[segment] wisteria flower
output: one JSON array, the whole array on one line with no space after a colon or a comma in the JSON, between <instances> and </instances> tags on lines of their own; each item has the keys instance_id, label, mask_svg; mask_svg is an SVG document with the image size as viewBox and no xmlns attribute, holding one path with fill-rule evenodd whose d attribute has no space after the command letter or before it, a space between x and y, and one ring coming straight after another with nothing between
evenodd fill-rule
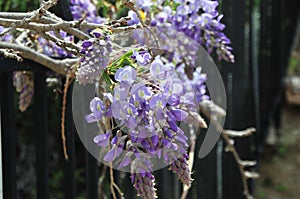
<instances>
[{"instance_id":1,"label":"wisteria flower","mask_svg":"<svg viewBox=\"0 0 300 199\"><path fill-rule=\"evenodd\" d=\"M92 113L86 116L85 118L88 123L91 123L101 120L104 112L105 111L105 107L104 107L103 103L100 98L96 97L90 102L90 109Z\"/></svg>"},{"instance_id":2,"label":"wisteria flower","mask_svg":"<svg viewBox=\"0 0 300 199\"><path fill-rule=\"evenodd\" d=\"M149 63L151 59L151 55L149 53L145 52L141 52L133 51L133 55L138 63L139 64L143 66L145 66Z\"/></svg>"},{"instance_id":3,"label":"wisteria flower","mask_svg":"<svg viewBox=\"0 0 300 199\"><path fill-rule=\"evenodd\" d=\"M130 17L130 20L128 20L128 25L133 25L141 23L140 22L138 18L136 13L134 11L130 10L128 13L128 17Z\"/></svg>"},{"instance_id":4,"label":"wisteria flower","mask_svg":"<svg viewBox=\"0 0 300 199\"><path fill-rule=\"evenodd\" d=\"M109 138L111 135L110 131L109 133L103 134L98 135L94 137L94 143L95 143L99 146L104 147L108 146L109 142Z\"/></svg>"},{"instance_id":5,"label":"wisteria flower","mask_svg":"<svg viewBox=\"0 0 300 199\"><path fill-rule=\"evenodd\" d=\"M165 115L164 116L164 111L166 104L166 100L164 95L160 94L157 94L155 95L150 99L149 104L150 108L154 110L155 110L156 118L159 120L164 119Z\"/></svg>"},{"instance_id":6,"label":"wisteria flower","mask_svg":"<svg viewBox=\"0 0 300 199\"><path fill-rule=\"evenodd\" d=\"M115 80L119 82L129 83L127 84L131 85L134 82L137 76L136 72L134 68L130 66L126 66L126 67L118 69L115 75Z\"/></svg>"}]
</instances>

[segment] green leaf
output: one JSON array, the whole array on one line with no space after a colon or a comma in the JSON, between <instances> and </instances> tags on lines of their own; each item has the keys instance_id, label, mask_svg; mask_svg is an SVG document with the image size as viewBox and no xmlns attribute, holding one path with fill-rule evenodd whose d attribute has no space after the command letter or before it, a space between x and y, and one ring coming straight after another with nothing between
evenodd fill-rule
<instances>
[{"instance_id":1,"label":"green leaf","mask_svg":"<svg viewBox=\"0 0 300 199\"><path fill-rule=\"evenodd\" d=\"M112 84L112 82L108 73L104 72L102 75L102 77L108 86L111 86Z\"/></svg>"},{"instance_id":2,"label":"green leaf","mask_svg":"<svg viewBox=\"0 0 300 199\"><path fill-rule=\"evenodd\" d=\"M131 50L127 52L119 58L114 61L108 68L108 72L109 71L113 73L115 73L118 69L123 67L127 65L132 65L133 63L130 58L133 54L133 50Z\"/></svg>"},{"instance_id":3,"label":"green leaf","mask_svg":"<svg viewBox=\"0 0 300 199\"><path fill-rule=\"evenodd\" d=\"M5 5L4 12L5 12L9 11L12 1L10 0L8 0Z\"/></svg>"}]
</instances>

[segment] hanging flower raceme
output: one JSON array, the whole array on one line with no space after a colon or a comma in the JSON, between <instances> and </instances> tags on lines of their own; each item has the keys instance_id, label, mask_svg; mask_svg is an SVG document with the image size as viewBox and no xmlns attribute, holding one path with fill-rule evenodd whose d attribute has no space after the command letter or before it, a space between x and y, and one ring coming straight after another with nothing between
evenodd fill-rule
<instances>
[{"instance_id":1,"label":"hanging flower raceme","mask_svg":"<svg viewBox=\"0 0 300 199\"><path fill-rule=\"evenodd\" d=\"M82 84L106 82L107 86L101 87L102 91L90 101L90 113L85 118L88 123L96 122L101 125L105 122L113 126L93 138L94 142L104 149L101 154L104 162L114 165L119 169L130 168L132 183L140 197L150 199L156 198L155 179L152 173L154 166L152 160L159 160L168 166L170 170L185 184L189 186L192 181L191 172L188 162L189 132L184 131L182 124L206 129L206 123L199 114L198 107L201 102L210 98L206 95L206 76L197 65L197 54L199 50L199 44L203 45L210 53L215 50L220 59L233 62L234 58L231 52L230 41L222 31L226 28L221 22L222 17L217 10L218 2L207 0L178 0L170 1L136 0L134 2L138 9L128 13L130 19L126 24L131 25L142 23L153 27L146 38L147 30L142 31L134 30L132 37L134 45L123 51L116 52L110 57L112 50L112 43L109 37L102 32L91 31L93 38L82 42L81 58L77 73L77 80ZM75 17L78 10L74 9L72 11ZM79 2L72 1L74 6ZM119 43L113 47L119 48ZM126 41L120 41L121 45ZM86 19L91 19L88 15Z\"/></svg>"},{"instance_id":2,"label":"hanging flower raceme","mask_svg":"<svg viewBox=\"0 0 300 199\"><path fill-rule=\"evenodd\" d=\"M70 9L74 20L79 20L85 17L85 19L89 22L91 22L99 24L103 23L106 19L99 16L97 16L97 11L96 6L90 1L92 0L70 0Z\"/></svg>"},{"instance_id":3,"label":"hanging flower raceme","mask_svg":"<svg viewBox=\"0 0 300 199\"><path fill-rule=\"evenodd\" d=\"M205 127L203 120L197 122L201 117L196 111L200 101L205 98L204 85L205 77L201 74L199 70L195 71L195 81L189 80L183 70L184 66L176 68L173 63L161 56L152 57L151 55L143 50L133 50L133 52L128 54L131 65L126 65L117 69L112 80L114 82L111 90L103 94L103 99L96 97L91 101L90 105L91 113L85 117L88 122L100 122L106 119L110 119L118 124L118 128L117 133L110 131L104 134L97 135L93 141L100 146L109 148L103 158L105 162L118 162L118 168L127 167L131 162L131 166L134 171L131 176L134 186L137 190L139 195L145 198L154 198L156 195L154 187L154 178L151 173L151 158L159 159L167 164L171 164L170 169L186 184L190 184L191 178L187 163L187 158L188 138L180 127L178 123L195 124L199 127ZM141 167L136 162L150 162L145 166L150 171L142 171L146 168ZM91 40L83 44L84 48L89 48L93 45ZM112 70L109 65L105 71ZM108 105L104 105L103 101L108 101Z\"/></svg>"},{"instance_id":4,"label":"hanging flower raceme","mask_svg":"<svg viewBox=\"0 0 300 199\"><path fill-rule=\"evenodd\" d=\"M220 15L217 9L219 3L217 1L207 0L187 0L165 1L137 0L136 3L139 8L147 13L150 19L150 26L158 28L165 28L174 30L183 33L187 36L204 46L210 54L215 49L219 58L229 62L234 62L234 57L231 52L230 41L228 37L222 32L226 26L221 21L224 15ZM139 21L136 14L130 11L129 16L132 20L129 23L138 25ZM153 10L159 10L159 12L155 14L153 18L151 18ZM192 50L187 52L193 52Z\"/></svg>"},{"instance_id":5,"label":"hanging flower raceme","mask_svg":"<svg viewBox=\"0 0 300 199\"><path fill-rule=\"evenodd\" d=\"M156 190L155 185L155 178L151 172L149 167L151 167L150 163L146 160L143 161L139 160L135 160L132 165L131 174L131 181L133 185L137 191L138 195L139 196L146 199L147 198L152 199L157 198Z\"/></svg>"},{"instance_id":6,"label":"hanging flower raceme","mask_svg":"<svg viewBox=\"0 0 300 199\"><path fill-rule=\"evenodd\" d=\"M13 73L13 84L16 88L16 90L19 94L19 110L22 112L24 112L29 106L33 98L34 90L34 82L33 75L31 72L21 71L17 71Z\"/></svg>"},{"instance_id":7,"label":"hanging flower raceme","mask_svg":"<svg viewBox=\"0 0 300 199\"><path fill-rule=\"evenodd\" d=\"M185 154L183 156L176 160L172 163L170 165L170 170L171 170L177 175L181 182L188 186L190 186L192 181L191 176L191 171L190 171L187 159L188 159L188 156L189 155Z\"/></svg>"},{"instance_id":8,"label":"hanging flower raceme","mask_svg":"<svg viewBox=\"0 0 300 199\"><path fill-rule=\"evenodd\" d=\"M52 41L48 41L48 40L42 37L38 37L37 40L37 50L48 56L53 57L70 57L75 56L71 53L70 53L58 46L57 45L57 44ZM59 35L65 42L74 42L74 37L69 35L65 32L60 30ZM55 36L55 34L52 30L48 33L53 36Z\"/></svg>"},{"instance_id":9,"label":"hanging flower raceme","mask_svg":"<svg viewBox=\"0 0 300 199\"><path fill-rule=\"evenodd\" d=\"M80 65L77 71L77 78L80 83L84 85L90 83L94 83L95 81L104 70L108 64L109 60L109 54L112 50L111 48L111 44L109 36L102 35L100 32L95 31L91 33L94 37L88 40L82 42L82 48L80 52L82 56L80 61Z\"/></svg>"},{"instance_id":10,"label":"hanging flower raceme","mask_svg":"<svg viewBox=\"0 0 300 199\"><path fill-rule=\"evenodd\" d=\"M10 41L14 38L13 37L11 34L7 33L4 32L8 30L9 29L2 26L0 26L0 35L3 35L1 36L0 37L0 41Z\"/></svg>"}]
</instances>

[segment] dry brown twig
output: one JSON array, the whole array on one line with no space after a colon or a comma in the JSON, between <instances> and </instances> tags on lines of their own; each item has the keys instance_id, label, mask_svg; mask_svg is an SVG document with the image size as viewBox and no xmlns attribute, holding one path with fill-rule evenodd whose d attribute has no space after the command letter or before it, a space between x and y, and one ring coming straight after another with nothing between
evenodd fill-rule
<instances>
[{"instance_id":1,"label":"dry brown twig","mask_svg":"<svg viewBox=\"0 0 300 199\"><path fill-rule=\"evenodd\" d=\"M238 166L243 186L243 192L246 198L249 199L254 199L249 190L248 184L247 183L248 179L255 179L259 177L259 176L260 175L255 172L249 171L246 170L247 167L251 167L256 165L256 161L249 161L241 160L241 159L234 145L234 140L231 138L240 137L245 137L250 136L257 130L254 128L249 128L245 130L242 131L224 130L222 125L218 122L218 117L220 117L224 113L226 112L216 105L212 103L211 102L211 107L207 108L209 106L200 106L201 111L206 117L210 118L210 121L216 128L221 134L223 138L227 145L225 151L227 152L231 152Z\"/></svg>"},{"instance_id":2,"label":"dry brown twig","mask_svg":"<svg viewBox=\"0 0 300 199\"><path fill-rule=\"evenodd\" d=\"M2 54L5 58L9 58L17 60L18 62L22 62L23 60L23 59L20 55L19 57L20 52L19 51L15 51L11 49L0 49L0 54Z\"/></svg>"},{"instance_id":3,"label":"dry brown twig","mask_svg":"<svg viewBox=\"0 0 300 199\"><path fill-rule=\"evenodd\" d=\"M226 114L224 110L218 106L213 103L205 101L200 105L201 112L208 118L210 118L210 122L214 125L221 134L223 138L227 145L225 151L232 153L235 160L238 166L243 186L243 192L246 198L247 199L255 199L250 193L249 188L247 182L248 179L255 179L259 177L258 173L246 170L246 168L251 167L256 165L256 161L241 160L241 159L234 145L234 140L231 138L247 137L252 135L256 130L255 128L250 128L240 131L224 130L222 126L218 121L218 117L224 117ZM195 149L195 138L191 137L191 145L189 155L190 160L189 164L191 169L192 169L194 161ZM186 199L190 187L184 185L182 194L180 199ZM190 134L193 135L195 134Z\"/></svg>"},{"instance_id":4,"label":"dry brown twig","mask_svg":"<svg viewBox=\"0 0 300 199\"><path fill-rule=\"evenodd\" d=\"M63 144L63 149L65 160L67 160L67 162L69 158L68 156L66 144L65 127L65 117L67 101L67 96L69 88L75 78L74 72L69 72L66 76L66 80L64 85L63 96L62 105L61 122L61 136Z\"/></svg>"},{"instance_id":5,"label":"dry brown twig","mask_svg":"<svg viewBox=\"0 0 300 199\"><path fill-rule=\"evenodd\" d=\"M42 1L40 8L34 11L27 13L18 13L0 12L0 26L7 27L7 29L0 34L3 35L13 30L19 30L22 32L19 37L15 42L10 41L6 42L1 40L0 45L1 53L7 57L16 59L22 61L21 57L31 60L40 64L59 74L66 75L69 68L78 62L79 58L68 58L61 60L56 60L41 53L35 51L31 48L29 48L21 42L23 37L27 34L33 33L41 36L47 40L53 42L68 52L72 53L74 55L78 55L80 48L78 44L72 42L64 41L59 34L50 35L49 31L54 31L54 33L58 33L62 31L66 32L68 35L72 35L81 40L85 40L91 37L85 33L85 29L93 29L97 28L112 31L112 33L117 33L129 31L135 29L141 28L141 25L115 27L115 24L108 25L106 24L96 24L87 22L83 19L75 21L65 21L54 14L48 11L48 9L55 5L59 0L50 0L48 1ZM8 53L7 49L13 49ZM19 52L18 54L12 55L17 52ZM119 21L123 23L125 19L123 21Z\"/></svg>"}]
</instances>

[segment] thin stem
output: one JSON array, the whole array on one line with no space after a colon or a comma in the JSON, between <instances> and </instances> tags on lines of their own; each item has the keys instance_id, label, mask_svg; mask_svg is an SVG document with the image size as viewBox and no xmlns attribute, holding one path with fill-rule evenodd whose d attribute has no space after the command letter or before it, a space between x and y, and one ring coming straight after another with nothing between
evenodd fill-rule
<instances>
[{"instance_id":1,"label":"thin stem","mask_svg":"<svg viewBox=\"0 0 300 199\"><path fill-rule=\"evenodd\" d=\"M113 186L114 182L114 177L113 173L112 162L109 163L110 171L110 182L111 180L110 184L110 188L113 198L113 199L117 199L116 194L114 188L114 184Z\"/></svg>"},{"instance_id":2,"label":"thin stem","mask_svg":"<svg viewBox=\"0 0 300 199\"><path fill-rule=\"evenodd\" d=\"M109 162L110 172L110 188L113 198L113 199L117 199L116 194L114 188L114 184L115 184L114 180L113 169L112 162ZM106 131L110 129L111 129L111 124L110 119L106 119L105 124ZM110 143L108 146L108 150L112 149L110 147Z\"/></svg>"},{"instance_id":3,"label":"thin stem","mask_svg":"<svg viewBox=\"0 0 300 199\"><path fill-rule=\"evenodd\" d=\"M122 199L123 197L124 199L124 194L116 183L113 183L113 185L118 192Z\"/></svg>"},{"instance_id":4,"label":"thin stem","mask_svg":"<svg viewBox=\"0 0 300 199\"><path fill-rule=\"evenodd\" d=\"M98 189L99 197L100 199L104 199L103 190L103 182L105 178L107 169L107 166L103 165L102 171L101 175L98 180Z\"/></svg>"},{"instance_id":5,"label":"thin stem","mask_svg":"<svg viewBox=\"0 0 300 199\"><path fill-rule=\"evenodd\" d=\"M191 144L189 154L189 167L190 171L192 171L194 163L195 152L196 146L196 136L194 130L192 126L190 126L190 134ZM184 185L182 194L180 198L181 199L186 199L186 198L191 187L191 184L190 186L186 185Z\"/></svg>"},{"instance_id":6,"label":"thin stem","mask_svg":"<svg viewBox=\"0 0 300 199\"><path fill-rule=\"evenodd\" d=\"M65 129L65 117L67 98L68 89L74 79L74 78L71 74L67 74L66 78L66 82L65 82L63 95L62 108L61 125L61 136L63 144L63 149L65 160L69 161L68 160L68 156L66 144Z\"/></svg>"}]
</instances>

